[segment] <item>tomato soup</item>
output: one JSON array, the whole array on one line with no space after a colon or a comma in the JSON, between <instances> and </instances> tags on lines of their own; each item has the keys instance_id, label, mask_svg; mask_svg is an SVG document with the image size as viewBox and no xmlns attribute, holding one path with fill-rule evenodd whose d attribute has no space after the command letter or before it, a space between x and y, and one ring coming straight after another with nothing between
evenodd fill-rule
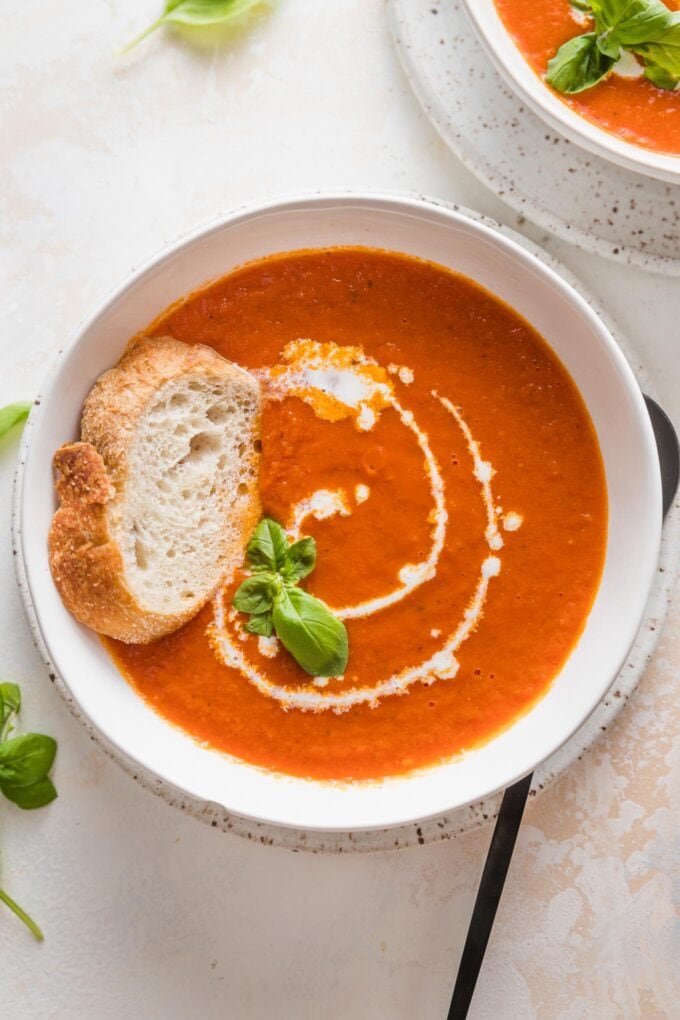
<instances>
[{"instance_id":1,"label":"tomato soup","mask_svg":"<svg viewBox=\"0 0 680 1020\"><path fill-rule=\"evenodd\" d=\"M598 85L574 95L555 94L589 121L629 142L662 153L680 156L680 91L669 91L657 87L643 77L640 65L640 75L635 77L622 76L614 72ZM577 12L567 0L496 0L497 10L519 49L540 77L544 76L548 63L562 44L575 36L592 29L592 22ZM680 3L675 0L666 4L671 10L680 9Z\"/></svg>"},{"instance_id":2,"label":"tomato soup","mask_svg":"<svg viewBox=\"0 0 680 1020\"><path fill-rule=\"evenodd\" d=\"M583 630L600 579L606 543L607 495L599 447L588 413L569 375L534 329L507 306L466 278L410 257L357 247L283 254L247 265L172 306L149 331L208 345L257 374L263 389L261 492L263 511L295 536L312 535L317 543L317 568L301 583L345 621L350 658L342 678L309 677L277 640L246 633L245 618L231 607L233 592L246 575L239 563L221 591L186 627L148 646L105 642L122 672L155 710L206 744L257 766L318 780L355 780L389 776L440 763L493 737L543 696Z\"/></svg>"}]
</instances>

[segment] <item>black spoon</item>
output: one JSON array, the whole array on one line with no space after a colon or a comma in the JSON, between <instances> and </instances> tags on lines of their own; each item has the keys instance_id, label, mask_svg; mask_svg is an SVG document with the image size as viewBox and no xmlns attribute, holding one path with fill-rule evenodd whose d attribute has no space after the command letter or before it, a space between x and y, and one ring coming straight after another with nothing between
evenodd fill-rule
<instances>
[{"instance_id":1,"label":"black spoon","mask_svg":"<svg viewBox=\"0 0 680 1020\"><path fill-rule=\"evenodd\" d=\"M459 966L447 1020L466 1020L503 889L530 788L534 774L530 774L506 789L499 812L487 856ZM675 429L667 415L652 398L644 396L656 440L662 484L662 509L664 519L674 500L680 477L680 446Z\"/></svg>"}]
</instances>

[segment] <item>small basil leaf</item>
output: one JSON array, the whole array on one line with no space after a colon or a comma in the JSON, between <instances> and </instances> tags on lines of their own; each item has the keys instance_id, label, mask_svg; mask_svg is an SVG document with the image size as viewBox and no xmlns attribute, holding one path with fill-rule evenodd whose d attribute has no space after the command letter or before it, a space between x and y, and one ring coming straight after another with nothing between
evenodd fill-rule
<instances>
[{"instance_id":1,"label":"small basil leaf","mask_svg":"<svg viewBox=\"0 0 680 1020\"><path fill-rule=\"evenodd\" d=\"M311 537L305 537L289 546L285 562L280 571L282 576L287 580L298 581L306 576L314 569L316 562L316 541Z\"/></svg>"},{"instance_id":2,"label":"small basil leaf","mask_svg":"<svg viewBox=\"0 0 680 1020\"><path fill-rule=\"evenodd\" d=\"M268 518L263 518L258 525L247 547L247 555L249 563L254 570L266 569L272 571L279 571L285 562L289 547L288 538L283 528L276 522Z\"/></svg>"},{"instance_id":3,"label":"small basil leaf","mask_svg":"<svg viewBox=\"0 0 680 1020\"><path fill-rule=\"evenodd\" d=\"M0 695L4 704L6 712L11 712L16 713L20 710L21 704L21 695L19 686L13 683L6 682L0 684Z\"/></svg>"},{"instance_id":4,"label":"small basil leaf","mask_svg":"<svg viewBox=\"0 0 680 1020\"><path fill-rule=\"evenodd\" d=\"M149 26L120 52L126 52L135 46L160 26L167 23L198 27L203 27L229 23L244 17L254 8L263 2L263 0L167 0L164 10L160 17Z\"/></svg>"},{"instance_id":5,"label":"small basil leaf","mask_svg":"<svg viewBox=\"0 0 680 1020\"><path fill-rule=\"evenodd\" d=\"M680 11L673 15L673 22L665 33L658 40L635 46L635 52L643 57L646 67L646 76L656 84L661 81L670 82L671 78L680 79ZM653 73L658 81L647 72L653 67ZM667 89L670 84L664 84L660 86ZM660 74L665 71L665 75Z\"/></svg>"},{"instance_id":6,"label":"small basil leaf","mask_svg":"<svg viewBox=\"0 0 680 1020\"><path fill-rule=\"evenodd\" d=\"M587 33L576 37L563 44L548 64L546 80L557 91L568 94L578 93L596 84L604 78L611 69L615 61L600 51L597 44L597 37L595 33Z\"/></svg>"},{"instance_id":7,"label":"small basil leaf","mask_svg":"<svg viewBox=\"0 0 680 1020\"><path fill-rule=\"evenodd\" d=\"M332 614L324 603L299 588L284 588L275 599L273 610L273 622L277 635L286 649L290 652L302 668L312 676L337 676L342 674L346 668L348 656L348 638L344 624Z\"/></svg>"},{"instance_id":8,"label":"small basil leaf","mask_svg":"<svg viewBox=\"0 0 680 1020\"><path fill-rule=\"evenodd\" d=\"M596 37L596 41L597 47L600 52L616 61L621 57L621 46L615 34L606 31Z\"/></svg>"},{"instance_id":9,"label":"small basil leaf","mask_svg":"<svg viewBox=\"0 0 680 1020\"><path fill-rule=\"evenodd\" d=\"M227 23L243 16L263 0L171 0L167 3L162 21L194 26L202 26Z\"/></svg>"},{"instance_id":10,"label":"small basil leaf","mask_svg":"<svg viewBox=\"0 0 680 1020\"><path fill-rule=\"evenodd\" d=\"M7 783L0 783L0 789L6 798L25 810L32 810L47 805L57 797L57 791L49 778L44 778L27 786L18 786Z\"/></svg>"},{"instance_id":11,"label":"small basil leaf","mask_svg":"<svg viewBox=\"0 0 680 1020\"><path fill-rule=\"evenodd\" d=\"M653 64L647 64L643 75L657 87L671 91L675 90L680 82L680 77L669 74L666 70Z\"/></svg>"},{"instance_id":12,"label":"small basil leaf","mask_svg":"<svg viewBox=\"0 0 680 1020\"><path fill-rule=\"evenodd\" d=\"M7 783L13 786L27 786L45 778L53 763L57 747L56 741L52 738L41 734L29 733L15 737L0 744L0 783Z\"/></svg>"},{"instance_id":13,"label":"small basil leaf","mask_svg":"<svg viewBox=\"0 0 680 1020\"><path fill-rule=\"evenodd\" d=\"M12 722L14 716L19 710L21 706L21 694L18 685L7 682L0 684L0 741L4 741L13 729Z\"/></svg>"},{"instance_id":14,"label":"small basil leaf","mask_svg":"<svg viewBox=\"0 0 680 1020\"><path fill-rule=\"evenodd\" d=\"M260 613L253 613L245 627L246 631L259 636L267 637L271 637L273 633L273 626L272 611Z\"/></svg>"},{"instance_id":15,"label":"small basil leaf","mask_svg":"<svg viewBox=\"0 0 680 1020\"><path fill-rule=\"evenodd\" d=\"M261 573L246 579L240 586L233 597L232 604L234 608L241 612L250 613L260 613L272 609L272 589L276 580L275 575L268 573Z\"/></svg>"},{"instance_id":16,"label":"small basil leaf","mask_svg":"<svg viewBox=\"0 0 680 1020\"><path fill-rule=\"evenodd\" d=\"M17 402L0 408L0 438L6 434L15 425L24 422L28 416L32 405L31 402Z\"/></svg>"},{"instance_id":17,"label":"small basil leaf","mask_svg":"<svg viewBox=\"0 0 680 1020\"><path fill-rule=\"evenodd\" d=\"M618 57L621 46L628 47L643 43L653 42L661 37L672 24L673 14L661 0L592 0L592 11L595 18L597 30L600 36L598 44L602 52Z\"/></svg>"}]
</instances>

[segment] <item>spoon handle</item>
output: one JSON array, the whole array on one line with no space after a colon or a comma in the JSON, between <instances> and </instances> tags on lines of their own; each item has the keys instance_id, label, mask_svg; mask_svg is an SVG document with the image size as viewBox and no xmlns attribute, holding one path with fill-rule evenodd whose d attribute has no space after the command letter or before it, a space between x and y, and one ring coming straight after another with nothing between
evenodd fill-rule
<instances>
[{"instance_id":1,"label":"spoon handle","mask_svg":"<svg viewBox=\"0 0 680 1020\"><path fill-rule=\"evenodd\" d=\"M530 774L505 790L481 879L461 959L447 1020L463 1020L467 1015L503 889L530 788L533 774Z\"/></svg>"}]
</instances>

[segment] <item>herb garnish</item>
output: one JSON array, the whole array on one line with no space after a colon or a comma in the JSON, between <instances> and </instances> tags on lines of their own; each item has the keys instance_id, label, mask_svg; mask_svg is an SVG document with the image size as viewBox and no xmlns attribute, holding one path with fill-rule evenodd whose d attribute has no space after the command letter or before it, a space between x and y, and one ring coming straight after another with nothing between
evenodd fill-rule
<instances>
[{"instance_id":1,"label":"herb garnish","mask_svg":"<svg viewBox=\"0 0 680 1020\"><path fill-rule=\"evenodd\" d=\"M31 402L17 402L0 408L0 438L10 431L13 426L24 422L27 418L32 405Z\"/></svg>"},{"instance_id":2,"label":"herb garnish","mask_svg":"<svg viewBox=\"0 0 680 1020\"><path fill-rule=\"evenodd\" d=\"M135 46L161 25L174 24L196 27L205 27L228 23L242 18L263 0L166 0L164 11L160 17L124 48L122 52L126 52Z\"/></svg>"},{"instance_id":3,"label":"herb garnish","mask_svg":"<svg viewBox=\"0 0 680 1020\"><path fill-rule=\"evenodd\" d=\"M21 707L21 694L18 685L11 683L0 683L0 791L9 800L22 809L31 810L47 805L56 798L57 793L48 775L54 761L57 745L54 739L43 734L29 733L11 737L14 721ZM36 939L43 941L43 935L38 925L0 888L0 899L25 923Z\"/></svg>"},{"instance_id":4,"label":"herb garnish","mask_svg":"<svg viewBox=\"0 0 680 1020\"><path fill-rule=\"evenodd\" d=\"M624 50L640 57L644 65L644 74L653 84L663 89L672 90L680 83L680 11L672 11L660 0L571 0L572 6L594 18L594 30L578 35L562 45L548 64L546 81L561 93L574 94L592 87L608 75Z\"/></svg>"},{"instance_id":5,"label":"herb garnish","mask_svg":"<svg viewBox=\"0 0 680 1020\"><path fill-rule=\"evenodd\" d=\"M236 591L232 604L238 611L251 614L245 630L257 635L269 637L274 633L303 669L312 676L339 676L345 671L348 658L348 640L345 626L322 601L297 586L314 568L316 561L316 544L313 538L305 537L291 544L283 528L272 519L264 518L257 527L247 547L246 557L251 574Z\"/></svg>"}]
</instances>

